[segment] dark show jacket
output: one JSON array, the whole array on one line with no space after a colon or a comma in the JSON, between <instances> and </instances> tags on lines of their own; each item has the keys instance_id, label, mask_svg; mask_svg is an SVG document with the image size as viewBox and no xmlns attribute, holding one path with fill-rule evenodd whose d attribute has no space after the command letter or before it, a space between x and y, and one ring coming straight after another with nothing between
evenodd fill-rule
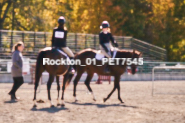
<instances>
[{"instance_id":1,"label":"dark show jacket","mask_svg":"<svg viewBox=\"0 0 185 123\"><path fill-rule=\"evenodd\" d=\"M103 44L108 43L110 42L108 41L111 41L113 45L114 44L117 48L118 45L115 41L111 33L107 32L107 34L103 33L103 32L102 30L99 34L99 43L106 51L107 53L108 51L108 50L106 46Z\"/></svg>"},{"instance_id":2,"label":"dark show jacket","mask_svg":"<svg viewBox=\"0 0 185 123\"><path fill-rule=\"evenodd\" d=\"M62 47L66 47L66 42L67 34L67 30L62 29L64 28L57 27L55 29L54 27L52 38L52 47L57 47L61 48Z\"/></svg>"}]
</instances>

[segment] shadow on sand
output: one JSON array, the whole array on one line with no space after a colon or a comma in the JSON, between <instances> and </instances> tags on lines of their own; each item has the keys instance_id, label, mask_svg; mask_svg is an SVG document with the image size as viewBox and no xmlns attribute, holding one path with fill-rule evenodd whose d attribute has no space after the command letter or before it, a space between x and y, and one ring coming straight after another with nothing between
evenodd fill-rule
<instances>
[{"instance_id":1,"label":"shadow on sand","mask_svg":"<svg viewBox=\"0 0 185 123\"><path fill-rule=\"evenodd\" d=\"M62 107L50 107L42 108L38 109L33 107L31 110L32 111L45 111L49 113L54 113L58 112L62 110L68 110L68 108Z\"/></svg>"},{"instance_id":2,"label":"shadow on sand","mask_svg":"<svg viewBox=\"0 0 185 123\"><path fill-rule=\"evenodd\" d=\"M14 100L10 100L8 101L4 101L4 103L17 103L19 101Z\"/></svg>"},{"instance_id":3,"label":"shadow on sand","mask_svg":"<svg viewBox=\"0 0 185 123\"><path fill-rule=\"evenodd\" d=\"M139 108L136 106L131 106L123 104L102 104L90 103L86 103L72 102L65 102L67 103L77 105L81 105L86 106L84 105L91 106L97 106L99 108L114 107L121 107L134 108Z\"/></svg>"}]
</instances>

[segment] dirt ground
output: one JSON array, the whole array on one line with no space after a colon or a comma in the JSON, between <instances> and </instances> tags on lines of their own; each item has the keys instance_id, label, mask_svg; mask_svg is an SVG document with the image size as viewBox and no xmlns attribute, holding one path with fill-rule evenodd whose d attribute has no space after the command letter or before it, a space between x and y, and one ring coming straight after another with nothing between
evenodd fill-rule
<instances>
[{"instance_id":1,"label":"dirt ground","mask_svg":"<svg viewBox=\"0 0 185 123\"><path fill-rule=\"evenodd\" d=\"M64 123L128 123L185 123L185 82L162 82L164 83L157 82L154 86L158 86L154 92L159 94L155 94L152 98L151 93L152 82L121 82L121 95L122 99L125 103L121 105L117 97L117 89L106 103L103 102L103 98L109 94L113 87L113 83L109 84L106 82L100 85L94 84L92 81L91 86L98 101L93 101L92 95L87 94L87 90L85 84L78 84L77 89L77 96L79 101L75 103L72 94L73 85L71 84L67 89L65 93L65 99L66 103L65 107L56 106L57 100L56 102L57 94L56 85L54 84L52 85L51 96L56 107L51 108L48 100L47 99L47 94L46 85L41 85L41 92L37 94L37 100L41 99L45 101L45 103L39 103L37 108L33 108L33 85L29 85L26 83L18 90L17 95L22 99L17 102L11 102L8 94L7 94L13 84L0 84L0 123Z\"/></svg>"}]
</instances>

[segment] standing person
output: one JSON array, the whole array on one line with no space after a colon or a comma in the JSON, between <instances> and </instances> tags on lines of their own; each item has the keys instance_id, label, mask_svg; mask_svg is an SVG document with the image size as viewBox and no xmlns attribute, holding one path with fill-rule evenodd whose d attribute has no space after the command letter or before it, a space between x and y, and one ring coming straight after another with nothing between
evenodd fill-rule
<instances>
[{"instance_id":1,"label":"standing person","mask_svg":"<svg viewBox=\"0 0 185 123\"><path fill-rule=\"evenodd\" d=\"M10 92L8 93L11 97L12 100L20 99L18 98L17 98L15 94L17 90L24 82L23 78L22 73L23 59L21 51L22 52L24 48L24 46L23 42L18 42L13 46L12 50L13 54L12 52L12 66L11 68L13 80L14 83L12 88Z\"/></svg>"},{"instance_id":2,"label":"standing person","mask_svg":"<svg viewBox=\"0 0 185 123\"><path fill-rule=\"evenodd\" d=\"M67 32L67 30L65 26L64 25L66 21L64 17L62 15L60 18L59 16L58 23L58 27L54 28L52 38L52 47L59 48L57 49L62 49L62 51L64 51L70 58L72 60L74 59L74 55L73 52L69 49L70 48L66 46ZM70 73L74 73L75 71L72 65L70 65L69 71Z\"/></svg>"},{"instance_id":3,"label":"standing person","mask_svg":"<svg viewBox=\"0 0 185 123\"><path fill-rule=\"evenodd\" d=\"M101 25L100 30L102 27L102 30L99 34L99 39L100 49L103 54L108 58L109 58L113 57L111 55L111 50L113 47L110 42L111 41L114 46L117 47L118 47L118 45L116 41L114 39L111 33L110 32L110 28L109 28L110 26L108 22L109 21L103 21ZM108 66L107 64L104 71L107 73L108 73L110 72L108 68Z\"/></svg>"}]
</instances>

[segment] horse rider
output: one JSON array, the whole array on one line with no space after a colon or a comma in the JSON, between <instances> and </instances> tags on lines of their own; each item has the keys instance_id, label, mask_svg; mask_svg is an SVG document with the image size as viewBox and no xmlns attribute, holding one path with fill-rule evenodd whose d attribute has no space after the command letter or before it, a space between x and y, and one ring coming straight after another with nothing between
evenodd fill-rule
<instances>
[{"instance_id":1,"label":"horse rider","mask_svg":"<svg viewBox=\"0 0 185 123\"><path fill-rule=\"evenodd\" d=\"M67 33L67 29L64 25L66 21L64 17L62 16L60 16L58 20L58 27L57 27L53 29L52 42L52 47L58 48L59 49L65 52L70 58L70 60L73 60L74 59L74 55L73 52L69 49L70 48L66 46ZM70 73L74 73L75 71L72 65L70 65L69 71Z\"/></svg>"},{"instance_id":2,"label":"horse rider","mask_svg":"<svg viewBox=\"0 0 185 123\"><path fill-rule=\"evenodd\" d=\"M108 22L109 21L103 21L100 27L101 30L102 28L102 30L99 34L99 39L100 49L103 54L108 58L112 58L111 51L112 48L113 50L113 47L110 42L111 41L114 46L117 47L118 47L118 45L116 41L114 39L111 33L110 32L110 26ZM110 72L108 68L108 65L106 65L104 72L108 73Z\"/></svg>"}]
</instances>

